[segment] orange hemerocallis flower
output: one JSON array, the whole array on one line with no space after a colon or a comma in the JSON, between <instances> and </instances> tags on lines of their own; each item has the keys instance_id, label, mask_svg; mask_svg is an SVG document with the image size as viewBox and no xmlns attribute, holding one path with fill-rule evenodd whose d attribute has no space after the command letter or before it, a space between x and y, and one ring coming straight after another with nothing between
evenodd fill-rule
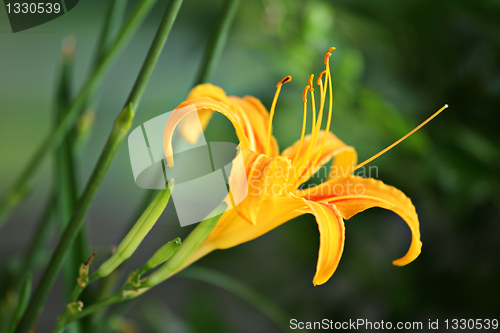
<instances>
[{"instance_id":1,"label":"orange hemerocallis flower","mask_svg":"<svg viewBox=\"0 0 500 333\"><path fill-rule=\"evenodd\" d=\"M277 90L269 113L258 98L249 96L243 97L227 96L222 89L210 84L201 84L193 89L186 100L173 111L165 127L164 136L164 147L168 165L173 166L173 153L171 140L174 129L178 125L185 140L195 143L201 133L193 129L192 123L198 120L205 129L214 111L220 112L232 122L240 142L239 148L245 165L233 166L229 180L230 192L249 191L244 200L233 209L227 211L223 214L215 227L194 254L184 264L183 268L215 249L226 249L254 239L298 216L309 213L315 216L320 232L320 245L316 273L313 279L313 285L320 285L328 281L335 271L342 255L345 237L344 220L371 207L380 207L394 211L404 219L412 233L412 241L407 254L392 263L399 266L405 265L417 258L421 250L419 223L416 211L410 199L399 190L378 180L354 176L354 171L393 147L417 130L447 107L446 105L407 135L383 151L357 166L357 154L354 148L347 145L329 131L332 118L332 82L329 63L332 47L325 56L325 69L317 80L320 96L318 113L316 109L313 74L303 92L304 116L300 140L280 153L276 139L272 135L272 122L279 93L283 84L292 80L289 75L277 83ZM301 185L319 169L332 159L329 178L323 184L302 190ZM307 96L311 97L312 115L311 134L305 135L308 104ZM247 178L247 189L241 189L242 184L237 181L242 176ZM320 129L325 112L327 116L325 131ZM329 102L327 109L326 102L328 96Z\"/></svg>"}]
</instances>

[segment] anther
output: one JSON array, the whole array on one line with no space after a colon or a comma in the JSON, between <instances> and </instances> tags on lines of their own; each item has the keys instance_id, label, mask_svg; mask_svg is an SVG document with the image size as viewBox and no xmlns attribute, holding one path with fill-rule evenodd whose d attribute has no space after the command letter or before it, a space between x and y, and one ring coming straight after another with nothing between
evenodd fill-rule
<instances>
[{"instance_id":1,"label":"anther","mask_svg":"<svg viewBox=\"0 0 500 333\"><path fill-rule=\"evenodd\" d=\"M308 102L307 101L307 93L310 88L310 87L311 86L307 85L304 90L303 93L302 98L304 103Z\"/></svg>"},{"instance_id":2,"label":"anther","mask_svg":"<svg viewBox=\"0 0 500 333\"><path fill-rule=\"evenodd\" d=\"M272 123L274 115L276 105L279 94L281 90L281 86L285 83L290 82L292 78L290 74L279 81L276 86L277 87L273 101L271 107L269 114L268 126L267 137L266 147L265 152L267 156L269 156L272 131Z\"/></svg>"},{"instance_id":3,"label":"anther","mask_svg":"<svg viewBox=\"0 0 500 333\"><path fill-rule=\"evenodd\" d=\"M324 64L327 65L328 61L328 58L332 55L331 52L332 51L336 49L335 47L330 47L332 48L329 48L325 56L324 60Z\"/></svg>"},{"instance_id":4,"label":"anther","mask_svg":"<svg viewBox=\"0 0 500 333\"><path fill-rule=\"evenodd\" d=\"M321 85L321 81L322 77L326 74L326 70L322 71L319 75L319 76L317 80L317 84L320 85Z\"/></svg>"},{"instance_id":5,"label":"anther","mask_svg":"<svg viewBox=\"0 0 500 333\"><path fill-rule=\"evenodd\" d=\"M285 77L278 82L276 86L278 87L282 85L283 84L290 82L292 79L293 78L289 75Z\"/></svg>"},{"instance_id":6,"label":"anther","mask_svg":"<svg viewBox=\"0 0 500 333\"><path fill-rule=\"evenodd\" d=\"M313 84L314 73L313 75L312 73L309 77L308 82L309 89L312 93L314 91Z\"/></svg>"}]
</instances>

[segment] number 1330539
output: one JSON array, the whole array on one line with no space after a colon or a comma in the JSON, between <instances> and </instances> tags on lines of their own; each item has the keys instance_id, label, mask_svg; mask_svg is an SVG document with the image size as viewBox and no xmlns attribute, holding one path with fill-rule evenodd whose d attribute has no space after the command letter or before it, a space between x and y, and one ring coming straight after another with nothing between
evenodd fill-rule
<instances>
[{"instance_id":1,"label":"number 1330539","mask_svg":"<svg viewBox=\"0 0 500 333\"><path fill-rule=\"evenodd\" d=\"M20 13L25 14L31 13L32 14L38 13L40 14L45 13L49 14L54 13L58 14L61 10L61 3L51 3L49 2L45 3L39 2L41 3L10 3L6 4L6 7L8 14L14 13L15 15Z\"/></svg>"}]
</instances>

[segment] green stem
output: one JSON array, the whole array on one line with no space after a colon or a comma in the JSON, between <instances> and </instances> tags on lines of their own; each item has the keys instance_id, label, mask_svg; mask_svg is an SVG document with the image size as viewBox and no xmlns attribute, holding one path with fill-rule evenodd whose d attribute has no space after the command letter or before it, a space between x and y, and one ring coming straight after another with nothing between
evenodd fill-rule
<instances>
[{"instance_id":1,"label":"green stem","mask_svg":"<svg viewBox=\"0 0 500 333\"><path fill-rule=\"evenodd\" d=\"M30 271L35 270L35 261L36 257L45 247L49 241L49 232L51 228L51 222L53 219L56 203L56 194L52 193L49 197L45 206L45 209L39 222L33 234L33 238L25 255L18 277L19 280L26 274Z\"/></svg>"},{"instance_id":2,"label":"green stem","mask_svg":"<svg viewBox=\"0 0 500 333\"><path fill-rule=\"evenodd\" d=\"M23 258L21 268L13 279L12 286L12 290L17 290L20 282L27 273L35 268L34 266L36 256L40 253L47 243L52 220L55 214L56 209L57 193L64 202L68 196L61 196L62 192L52 191L51 194L45 205L44 211L31 240L27 251ZM104 56L112 38L116 33L117 28L121 25L127 0L111 0L108 12L105 14L104 26L101 31L93 68L95 70ZM70 102L70 94L69 90L70 84L69 69L74 53L74 46L66 41L63 45L60 80L58 91L56 112L56 122L53 127L56 128L60 119L68 109ZM71 252L76 263L68 266L70 272L78 272L78 265L85 260L87 244L84 230L81 230ZM76 145L88 133L83 133L78 129L72 129L70 141L69 139L69 133L61 146L67 146L60 151L58 155L65 155L65 152L72 152L82 147ZM69 183L74 185L69 187L63 185L63 188L73 189L71 197L73 197L73 205L59 216L65 222L71 217L66 214L71 214L77 199L76 181L74 175ZM67 177L73 168L69 164L73 161L63 157L58 165L62 170L66 170L63 174ZM67 281L64 284L73 286L75 279L68 277L64 280L71 280L71 284ZM96 94L88 97L87 104L92 104ZM56 172L55 179L60 178ZM59 207L67 205L60 204ZM66 275L71 275L66 272Z\"/></svg>"},{"instance_id":3,"label":"green stem","mask_svg":"<svg viewBox=\"0 0 500 333\"><path fill-rule=\"evenodd\" d=\"M43 159L51 149L59 145L61 141L75 122L88 100L89 96L93 95L100 84L104 75L107 71L114 60L141 24L157 0L142 0L139 4L130 18L124 26L115 40L110 46L102 57L100 62L86 82L57 126L46 138L38 148L26 166L0 203L0 227L2 226L9 212L17 206L25 197L31 186L31 182Z\"/></svg>"},{"instance_id":4,"label":"green stem","mask_svg":"<svg viewBox=\"0 0 500 333\"><path fill-rule=\"evenodd\" d=\"M236 15L240 0L227 0L224 6L224 9L219 21L211 36L210 41L204 54L202 64L199 70L195 85L209 81L220 59L221 55L226 43L228 34ZM137 219L147 207L156 194L155 190L149 190L144 196L139 205L133 219L131 219L129 227L125 229L125 234L132 227Z\"/></svg>"},{"instance_id":5,"label":"green stem","mask_svg":"<svg viewBox=\"0 0 500 333\"><path fill-rule=\"evenodd\" d=\"M127 104L132 104L135 110L137 109L145 89L163 48L179 10L183 0L171 0L166 10L166 12L161 22L141 69L126 103Z\"/></svg>"},{"instance_id":6,"label":"green stem","mask_svg":"<svg viewBox=\"0 0 500 333\"><path fill-rule=\"evenodd\" d=\"M240 1L241 0L227 0L224 6L223 12L216 27L213 32L206 50L204 54L202 64L199 70L195 85L209 81L215 69L219 62L222 51L224 49L231 26L235 18ZM136 212L130 222L129 227L126 227L124 237L132 227L137 219L147 207L156 194L156 190L148 190L141 201Z\"/></svg>"},{"instance_id":7,"label":"green stem","mask_svg":"<svg viewBox=\"0 0 500 333\"><path fill-rule=\"evenodd\" d=\"M100 278L108 275L132 255L155 224L165 209L170 198L173 187L173 181L170 181L166 188L166 189L160 191L155 198L137 221L133 228L129 232L122 240L118 246L115 253L99 267L99 269L93 274Z\"/></svg>"},{"instance_id":8,"label":"green stem","mask_svg":"<svg viewBox=\"0 0 500 333\"><path fill-rule=\"evenodd\" d=\"M212 217L206 219L198 224L191 232L179 248L173 255L161 268L154 272L141 283L141 287L152 287L160 283L178 271L190 256L198 249L217 223L221 216L227 208L227 204L223 202L211 213Z\"/></svg>"},{"instance_id":9,"label":"green stem","mask_svg":"<svg viewBox=\"0 0 500 333\"><path fill-rule=\"evenodd\" d=\"M65 310L58 320L54 329L52 333L57 333L61 332L64 327L69 324L75 321L93 313L109 305L117 303L134 298L138 296L148 289L135 288L127 281L120 289L120 290L106 298L103 299L90 306L86 307L82 310L75 312L70 311L70 303ZM71 301L77 301L80 289L76 287L74 296Z\"/></svg>"},{"instance_id":10,"label":"green stem","mask_svg":"<svg viewBox=\"0 0 500 333\"><path fill-rule=\"evenodd\" d=\"M65 225L71 216L71 214L74 209L78 198L77 183L73 147L71 141L72 132L74 132L74 126L69 134L67 134L62 142L55 152L55 163L54 176L58 203L57 205L59 213L58 217L60 230L64 230ZM60 79L58 85L55 112L55 122L54 127L63 118L71 100L71 71L73 64L75 46L74 41L66 39L63 43L63 50L61 60ZM81 242L75 242L70 251L70 264L66 266L63 275L67 298L69 299L74 283L76 279L79 265L84 262L85 258L80 253L85 251L84 244L76 244Z\"/></svg>"},{"instance_id":11,"label":"green stem","mask_svg":"<svg viewBox=\"0 0 500 333\"><path fill-rule=\"evenodd\" d=\"M62 314L58 319L54 328L53 332L61 332L66 325L68 319L72 314L71 310L76 303L77 303L79 298L81 294L88 284L90 284L97 279L90 277L86 284L81 284L78 282L74 288L70 298L68 304ZM80 302L80 306L84 303Z\"/></svg>"},{"instance_id":12,"label":"green stem","mask_svg":"<svg viewBox=\"0 0 500 333\"><path fill-rule=\"evenodd\" d=\"M9 321L6 332L9 333L13 332L17 321L23 313L26 307L31 289L32 276L31 273L27 273L19 293L18 302L16 307Z\"/></svg>"},{"instance_id":13,"label":"green stem","mask_svg":"<svg viewBox=\"0 0 500 333\"><path fill-rule=\"evenodd\" d=\"M78 202L77 207L57 246L55 251L36 289L26 312L19 324L16 333L27 332L37 316L50 291L61 268L67 251L83 224L83 220L117 151L131 126L134 115L148 81L165 43L183 0L172 0L169 4L151 47L127 102L126 106L116 119L111 133L102 152L84 191ZM147 0L140 3L151 3Z\"/></svg>"},{"instance_id":14,"label":"green stem","mask_svg":"<svg viewBox=\"0 0 500 333\"><path fill-rule=\"evenodd\" d=\"M126 283L122 286L118 292L94 304L84 308L82 311L72 314L67 311L61 317L58 321L57 326L62 328L67 324L93 313L109 305L118 303L138 296L169 277L178 270L190 255L199 248L200 244L204 241L210 232L217 223L220 217L227 207L227 204L223 203L212 212L214 216L199 223L197 227L191 232L185 241L178 249L176 243L180 240L176 239L170 243L175 248L171 257L160 269L144 280L137 287L133 282L134 278L130 275ZM53 333L57 333L61 331L54 330ZM137 270L135 274L140 273Z\"/></svg>"},{"instance_id":15,"label":"green stem","mask_svg":"<svg viewBox=\"0 0 500 333\"><path fill-rule=\"evenodd\" d=\"M227 41L228 35L237 13L240 2L240 0L227 0L224 5L224 9L212 34L209 42L204 53L203 58L195 83L195 85L209 81L212 76L215 69L220 61L221 55ZM129 226L125 230L123 238L132 227L137 219L148 206L158 191L152 190L148 190L144 195L138 207L136 212L131 220Z\"/></svg>"},{"instance_id":16,"label":"green stem","mask_svg":"<svg viewBox=\"0 0 500 333\"><path fill-rule=\"evenodd\" d=\"M236 16L240 2L240 0L226 0L221 17L207 46L205 53L203 57L203 61L198 74L195 85L201 84L209 81L219 61L224 48L233 22Z\"/></svg>"},{"instance_id":17,"label":"green stem","mask_svg":"<svg viewBox=\"0 0 500 333\"><path fill-rule=\"evenodd\" d=\"M83 310L77 313L72 315L67 319L66 323L70 323L93 313L107 306L114 304L133 298L129 296L130 297L124 298L123 295L123 291L121 290L114 294L94 304L84 308ZM56 332L54 329L54 333Z\"/></svg>"},{"instance_id":18,"label":"green stem","mask_svg":"<svg viewBox=\"0 0 500 333\"><path fill-rule=\"evenodd\" d=\"M121 26L125 13L126 5L128 0L111 0L109 4L105 18L104 25L97 46L97 54L95 57L94 68L98 66L106 52L109 46L116 31L115 30Z\"/></svg>"},{"instance_id":19,"label":"green stem","mask_svg":"<svg viewBox=\"0 0 500 333\"><path fill-rule=\"evenodd\" d=\"M118 239L123 239L133 227L138 219L147 208L155 197L159 191L155 190L147 190L139 204L138 208L134 214L133 213L132 218L130 221L128 225L124 230L123 234L121 235L123 236Z\"/></svg>"},{"instance_id":20,"label":"green stem","mask_svg":"<svg viewBox=\"0 0 500 333\"><path fill-rule=\"evenodd\" d=\"M27 309L17 328L16 333L27 332L39 313L40 308L45 301L65 258L66 254L82 225L83 219L101 183L108 168L122 141L131 125L133 114L130 108L125 108L115 122L113 129L87 185L79 201L76 209L59 242L53 255L35 291Z\"/></svg>"},{"instance_id":21,"label":"green stem","mask_svg":"<svg viewBox=\"0 0 500 333\"><path fill-rule=\"evenodd\" d=\"M43 250L48 245L50 238L50 232L55 211L56 197L54 191L51 191L43 212L35 230L34 231L28 249L24 255L19 269L13 272L12 276L8 276L6 283L0 285L0 295L3 295L0 299L0 309L10 308L9 299L8 295L11 293L18 294L21 284L30 271L34 271L36 268L37 258ZM5 322L8 320L6 314L2 311L0 322Z\"/></svg>"},{"instance_id":22,"label":"green stem","mask_svg":"<svg viewBox=\"0 0 500 333\"><path fill-rule=\"evenodd\" d=\"M72 140L74 136L74 125L65 137L55 151L54 185L57 189L58 227L60 231L64 230L65 224L69 219L78 199L77 184L76 173ZM57 94L55 112L55 120L54 127L56 127L67 111L71 101L71 75L73 64L75 46L75 42L71 39L66 39L63 43L63 50L61 62L60 77L57 89ZM69 263L64 267L63 274L63 285L66 295L66 299L70 298L72 288L77 277L78 265L84 261L81 257L81 253L87 249L83 239L84 233L82 229L70 250ZM82 333L81 323L75 323L67 328L70 333Z\"/></svg>"}]
</instances>

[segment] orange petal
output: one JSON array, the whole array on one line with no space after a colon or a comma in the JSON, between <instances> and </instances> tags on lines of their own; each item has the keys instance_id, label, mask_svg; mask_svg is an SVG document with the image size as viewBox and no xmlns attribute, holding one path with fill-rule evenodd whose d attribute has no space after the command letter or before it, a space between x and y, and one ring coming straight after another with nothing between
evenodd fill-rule
<instances>
[{"instance_id":1,"label":"orange petal","mask_svg":"<svg viewBox=\"0 0 500 333\"><path fill-rule=\"evenodd\" d=\"M248 189L247 196L235 207L241 216L253 224L256 224L258 214L261 208L261 203L265 200L272 196L278 196L286 193L286 187L291 167L289 160L283 157L270 158L263 154L258 154L244 146L240 146L240 153L242 154L244 165L239 166L234 164L229 179L229 184L232 191L238 190L239 191L243 190L240 181L246 175L246 185ZM242 168L245 168L244 174Z\"/></svg>"},{"instance_id":2,"label":"orange petal","mask_svg":"<svg viewBox=\"0 0 500 333\"><path fill-rule=\"evenodd\" d=\"M394 265L402 266L407 264L416 259L420 253L422 244L420 240L419 222L415 208L410 199L404 195L404 193L394 187L387 185L380 181L370 178L353 177L339 178L328 181L318 186L297 192L299 196L315 201L323 202L325 201L334 204L341 213L344 218L347 219L360 212L372 207L379 207L391 210L401 216L405 221L409 227L412 233L412 239L410 247L406 255L398 260L393 261Z\"/></svg>"},{"instance_id":3,"label":"orange petal","mask_svg":"<svg viewBox=\"0 0 500 333\"><path fill-rule=\"evenodd\" d=\"M345 144L332 133L328 132L324 147L316 165L312 166L311 164L320 151L325 132L322 129L319 133L316 141L312 148L311 158L308 160L300 157L307 154L307 150L311 140L311 134L304 137L304 141L295 164L292 176L289 181L290 184L296 183L298 186L306 181L326 163L335 157L330 170L329 175L335 174L336 171L346 175L352 174L357 161L357 154L354 148ZM281 156L285 156L293 160L298 150L299 144L299 140L282 152Z\"/></svg>"},{"instance_id":4,"label":"orange petal","mask_svg":"<svg viewBox=\"0 0 500 333\"><path fill-rule=\"evenodd\" d=\"M236 114L225 104L206 97L194 98L181 103L171 114L165 126L163 137L163 142L166 159L169 166L173 167L173 159L172 138L174 130L178 123L186 116L190 114L195 114L196 110L197 112L208 110L215 111L221 113L230 120L234 127L237 135L241 143L248 146L250 142L246 136L239 116Z\"/></svg>"},{"instance_id":5,"label":"orange petal","mask_svg":"<svg viewBox=\"0 0 500 333\"><path fill-rule=\"evenodd\" d=\"M309 201L290 195L285 196L274 196L264 201L259 212L256 225L249 224L233 209L224 213L215 227L200 248L193 256L193 261L214 249L223 249L230 248L257 238L284 223L300 215L309 213L315 215L320 234L320 247L316 273L313 280L314 285L324 284L334 273L340 260L343 250L345 235L343 219L340 213L333 205Z\"/></svg>"},{"instance_id":6,"label":"orange petal","mask_svg":"<svg viewBox=\"0 0 500 333\"><path fill-rule=\"evenodd\" d=\"M304 199L289 195L282 196L274 196L262 202L260 211L257 218L257 223L254 225L249 223L234 209L229 210L224 213L204 243L210 243L214 248L221 249L230 248L254 239L272 230L285 222L303 214L307 206Z\"/></svg>"},{"instance_id":7,"label":"orange petal","mask_svg":"<svg viewBox=\"0 0 500 333\"><path fill-rule=\"evenodd\" d=\"M357 153L355 149L350 146L347 146L336 149L333 155L334 157L327 177L327 181L339 177L346 177L352 175L355 169L354 169L357 163Z\"/></svg>"},{"instance_id":8,"label":"orange petal","mask_svg":"<svg viewBox=\"0 0 500 333\"><path fill-rule=\"evenodd\" d=\"M204 109L202 110L198 110L198 118L194 113L188 115L181 120L178 126L180 133L185 140L193 144L195 144L202 133L198 131L199 127L193 125L200 121L203 130L206 129L214 111L211 109ZM188 95L185 101L195 98L207 97L225 104L228 105L228 99L223 89L211 84L200 84L192 89Z\"/></svg>"},{"instance_id":9,"label":"orange petal","mask_svg":"<svg viewBox=\"0 0 500 333\"><path fill-rule=\"evenodd\" d=\"M269 119L269 113L259 99L251 96L246 96L242 98L231 96L228 98L236 104L240 108L235 108L235 111L240 112L240 117L243 119L247 119L246 123L247 137L252 137L254 144L252 148L255 152L263 154L265 153L265 149L267 137L267 130ZM274 136L272 136L269 154L269 157L274 157L279 155L279 148L276 140Z\"/></svg>"},{"instance_id":10,"label":"orange petal","mask_svg":"<svg viewBox=\"0 0 500 333\"><path fill-rule=\"evenodd\" d=\"M334 205L323 203L318 203L306 200L309 210L304 211L314 215L318 224L320 236L320 243L318 259L316 273L313 279L313 285L319 285L326 283L334 273L339 263L343 250L345 238L345 228L343 219L340 213Z\"/></svg>"},{"instance_id":11,"label":"orange petal","mask_svg":"<svg viewBox=\"0 0 500 333\"><path fill-rule=\"evenodd\" d=\"M201 84L192 89L188 95L187 100L207 97L219 102L224 103L238 118L244 134L248 139L249 147L257 153L265 153L265 147L267 135L267 127L269 118L269 114L258 98L248 96L243 98L232 96L227 96L223 89L211 84ZM203 130L205 129L212 116L214 110L210 109L199 109L197 118L195 113L187 116L179 123L179 129L181 134L185 140L194 144L202 133L195 129L200 127L192 125L199 121ZM271 143L270 158L278 155L279 151L276 139L272 137Z\"/></svg>"}]
</instances>

